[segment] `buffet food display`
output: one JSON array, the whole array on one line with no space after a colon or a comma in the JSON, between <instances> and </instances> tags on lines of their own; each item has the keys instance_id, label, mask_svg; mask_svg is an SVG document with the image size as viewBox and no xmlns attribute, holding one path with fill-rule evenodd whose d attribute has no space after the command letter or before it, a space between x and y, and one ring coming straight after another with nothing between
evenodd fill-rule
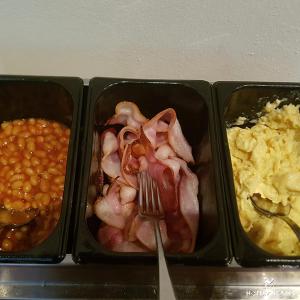
<instances>
[{"instance_id":1,"label":"buffet food display","mask_svg":"<svg viewBox=\"0 0 300 300\"><path fill-rule=\"evenodd\" d=\"M166 218L159 223L168 262L178 268L200 270L204 266L216 266L226 273L230 268L235 270L247 267L259 267L253 271L259 273L264 266L300 266L300 243L294 231L281 218L263 215L255 208L253 199L259 200L266 210L274 212L280 206L280 214L285 214L300 227L300 84L228 82L219 82L212 85L204 81L166 81L102 78L94 78L84 87L81 78L6 76L0 79L0 182L0 259L3 267L7 263L20 263L20 268L28 263L59 263L68 255L72 255L72 265L89 263L89 268L99 263L106 265L151 266L155 261L156 244L152 224L138 215L137 204L137 174L146 169L158 183Z\"/></svg>"}]
</instances>

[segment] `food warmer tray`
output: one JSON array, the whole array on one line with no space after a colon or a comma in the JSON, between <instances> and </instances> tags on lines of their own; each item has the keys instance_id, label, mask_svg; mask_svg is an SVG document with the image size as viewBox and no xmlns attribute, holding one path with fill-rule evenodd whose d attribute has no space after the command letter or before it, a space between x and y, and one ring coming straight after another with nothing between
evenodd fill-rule
<instances>
[{"instance_id":1,"label":"food warmer tray","mask_svg":"<svg viewBox=\"0 0 300 300\"><path fill-rule=\"evenodd\" d=\"M68 255L62 263L55 265L33 265L2 264L0 268L0 297L8 299L157 299L157 267L148 265L143 266L115 265L77 265L73 263L71 255ZM174 266L170 267L170 272L179 299L300 299L300 270L288 267L276 268L241 268L233 261L228 267L208 267Z\"/></svg>"},{"instance_id":2,"label":"food warmer tray","mask_svg":"<svg viewBox=\"0 0 300 300\"><path fill-rule=\"evenodd\" d=\"M156 266L148 265L94 264L78 265L73 262L71 254L68 254L60 264L0 264L0 298L7 299L157 299L157 291L158 270ZM179 265L170 266L170 273L179 299L300 299L300 268L288 266L256 268L242 268L233 260L228 266L220 267L206 267ZM88 85L87 79L84 85Z\"/></svg>"}]
</instances>

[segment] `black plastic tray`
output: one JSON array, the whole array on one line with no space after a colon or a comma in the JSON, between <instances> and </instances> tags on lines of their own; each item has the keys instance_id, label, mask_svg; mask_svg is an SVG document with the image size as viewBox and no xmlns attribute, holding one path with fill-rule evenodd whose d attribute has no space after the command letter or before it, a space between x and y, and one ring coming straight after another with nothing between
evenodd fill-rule
<instances>
[{"instance_id":1,"label":"black plastic tray","mask_svg":"<svg viewBox=\"0 0 300 300\"><path fill-rule=\"evenodd\" d=\"M211 98L211 88L209 83L204 81L174 81L136 80L105 78L95 78L90 81L87 110L83 121L84 127L83 135L81 139L84 147L80 156L81 164L79 179L80 184L77 202L73 250L73 260L78 263L127 263L134 264L138 263L155 262L155 256L150 253L119 253L106 250L94 238L93 225L85 219L86 204L89 197L95 198L93 191L93 171L91 167L92 159L97 158L98 145L98 136L94 130L96 124L104 122L113 115L115 106L119 101L128 100L137 103L143 113L148 117L168 107L175 108L184 134L191 145L196 162L202 161L195 170L200 180L200 194L199 198L200 206L200 221L195 252L191 254L178 254L167 255L169 262L199 265L200 264L226 265L231 259L231 255L229 243L229 237L224 200L224 193L221 178L221 171L217 149L216 128L216 123L213 104ZM97 161L93 162L97 165Z\"/></svg>"},{"instance_id":2,"label":"black plastic tray","mask_svg":"<svg viewBox=\"0 0 300 300\"><path fill-rule=\"evenodd\" d=\"M300 84L294 83L251 82L216 82L213 86L213 96L218 108L220 124L220 133L219 137L220 141L220 152L222 156L224 179L224 185L226 192L226 200L228 208L230 212L229 217L234 256L237 262L242 265L251 267L269 265L300 265L300 256L278 256L265 251L252 242L243 229L240 220L236 201L231 162L226 130L239 116L245 116L250 120L257 117L257 113L261 111L268 101L273 101L277 99L287 98L287 103L300 104ZM245 124L249 126L253 126L253 124Z\"/></svg>"},{"instance_id":3,"label":"black plastic tray","mask_svg":"<svg viewBox=\"0 0 300 300\"><path fill-rule=\"evenodd\" d=\"M43 242L30 250L21 252L0 252L0 262L12 262L19 263L23 262L34 263L55 263L59 262L65 257L67 244L70 217L72 205L74 182L74 174L76 170L77 154L82 96L83 81L79 78L71 77L52 77L30 76L0 76L0 122L7 120L11 120L25 118L43 118L57 121L63 123L71 129L66 173L64 190L64 194L60 219L52 234Z\"/></svg>"}]
</instances>

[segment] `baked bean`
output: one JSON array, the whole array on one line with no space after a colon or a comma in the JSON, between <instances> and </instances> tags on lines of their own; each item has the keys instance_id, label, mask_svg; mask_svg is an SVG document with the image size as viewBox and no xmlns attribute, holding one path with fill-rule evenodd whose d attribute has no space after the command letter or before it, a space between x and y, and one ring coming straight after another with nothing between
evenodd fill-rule
<instances>
[{"instance_id":1,"label":"baked bean","mask_svg":"<svg viewBox=\"0 0 300 300\"><path fill-rule=\"evenodd\" d=\"M2 176L6 176L7 172L11 169L10 168L9 166L4 166L0 172L1 177Z\"/></svg>"},{"instance_id":2,"label":"baked bean","mask_svg":"<svg viewBox=\"0 0 300 300\"><path fill-rule=\"evenodd\" d=\"M64 183L65 177L63 176L59 176L55 178L54 181L55 184L60 184Z\"/></svg>"},{"instance_id":3,"label":"baked bean","mask_svg":"<svg viewBox=\"0 0 300 300\"><path fill-rule=\"evenodd\" d=\"M57 136L62 136L63 134L63 130L62 129L58 127L59 128L55 128L54 131Z\"/></svg>"},{"instance_id":4,"label":"baked bean","mask_svg":"<svg viewBox=\"0 0 300 300\"><path fill-rule=\"evenodd\" d=\"M40 184L40 190L43 192L48 192L50 187L49 185L49 181L43 178L42 177Z\"/></svg>"},{"instance_id":5,"label":"baked bean","mask_svg":"<svg viewBox=\"0 0 300 300\"><path fill-rule=\"evenodd\" d=\"M10 123L8 122L3 122L1 125L1 127L4 131Z\"/></svg>"},{"instance_id":6,"label":"baked bean","mask_svg":"<svg viewBox=\"0 0 300 300\"><path fill-rule=\"evenodd\" d=\"M60 172L59 172L57 168L52 167L48 169L48 173L52 175L59 175Z\"/></svg>"},{"instance_id":7,"label":"baked bean","mask_svg":"<svg viewBox=\"0 0 300 300\"><path fill-rule=\"evenodd\" d=\"M22 164L25 165L23 166L27 168L31 166L31 160L26 158L27 159L23 159Z\"/></svg>"},{"instance_id":8,"label":"baked bean","mask_svg":"<svg viewBox=\"0 0 300 300\"><path fill-rule=\"evenodd\" d=\"M21 131L21 127L19 126L14 126L12 130L12 134L15 135L16 135Z\"/></svg>"},{"instance_id":9,"label":"baked bean","mask_svg":"<svg viewBox=\"0 0 300 300\"><path fill-rule=\"evenodd\" d=\"M49 122L47 120L39 119L38 118L37 122L39 126L43 127L43 128L48 126L49 124Z\"/></svg>"},{"instance_id":10,"label":"baked bean","mask_svg":"<svg viewBox=\"0 0 300 300\"><path fill-rule=\"evenodd\" d=\"M4 133L7 137L8 136L11 134L12 130L12 128L13 128L11 124L8 124L8 125L4 127Z\"/></svg>"},{"instance_id":11,"label":"baked bean","mask_svg":"<svg viewBox=\"0 0 300 300\"><path fill-rule=\"evenodd\" d=\"M45 137L43 136L37 136L36 138L36 142L42 144L40 143L44 143L45 139Z\"/></svg>"},{"instance_id":12,"label":"baked bean","mask_svg":"<svg viewBox=\"0 0 300 300\"><path fill-rule=\"evenodd\" d=\"M50 135L45 136L45 141L47 142L51 142L51 141L56 139L57 137L54 135L50 134Z\"/></svg>"},{"instance_id":13,"label":"baked bean","mask_svg":"<svg viewBox=\"0 0 300 300\"><path fill-rule=\"evenodd\" d=\"M19 180L21 181L25 179L25 178L24 174L16 174L12 176L9 180L11 182L13 182Z\"/></svg>"},{"instance_id":14,"label":"baked bean","mask_svg":"<svg viewBox=\"0 0 300 300\"><path fill-rule=\"evenodd\" d=\"M26 181L23 186L23 188L24 192L28 192L27 193L31 191L32 187L30 183L31 182Z\"/></svg>"},{"instance_id":15,"label":"baked bean","mask_svg":"<svg viewBox=\"0 0 300 300\"><path fill-rule=\"evenodd\" d=\"M50 188L52 190L50 191L58 192L59 191L59 187L55 184L52 184Z\"/></svg>"},{"instance_id":16,"label":"baked bean","mask_svg":"<svg viewBox=\"0 0 300 300\"><path fill-rule=\"evenodd\" d=\"M59 160L57 161L62 161L64 159L65 155L64 153L60 153L57 158Z\"/></svg>"},{"instance_id":17,"label":"baked bean","mask_svg":"<svg viewBox=\"0 0 300 300\"><path fill-rule=\"evenodd\" d=\"M32 125L30 126L28 126L28 128L31 134L35 135L36 133L36 128Z\"/></svg>"},{"instance_id":18,"label":"baked bean","mask_svg":"<svg viewBox=\"0 0 300 300\"><path fill-rule=\"evenodd\" d=\"M50 195L52 199L56 199L59 198L58 193L52 191L51 190Z\"/></svg>"},{"instance_id":19,"label":"baked bean","mask_svg":"<svg viewBox=\"0 0 300 300\"><path fill-rule=\"evenodd\" d=\"M14 181L11 186L13 190L14 189L20 189L23 185L23 181L19 180L15 181Z\"/></svg>"},{"instance_id":20,"label":"baked bean","mask_svg":"<svg viewBox=\"0 0 300 300\"><path fill-rule=\"evenodd\" d=\"M11 199L9 198L5 198L3 202L4 203L4 207L7 209L12 209L11 205L12 203Z\"/></svg>"},{"instance_id":21,"label":"baked bean","mask_svg":"<svg viewBox=\"0 0 300 300\"><path fill-rule=\"evenodd\" d=\"M23 149L25 146L25 139L23 137L19 137L17 141L17 143L18 147Z\"/></svg>"},{"instance_id":22,"label":"baked bean","mask_svg":"<svg viewBox=\"0 0 300 300\"><path fill-rule=\"evenodd\" d=\"M18 135L22 138L28 138L30 136L30 132L28 131L23 131Z\"/></svg>"},{"instance_id":23,"label":"baked bean","mask_svg":"<svg viewBox=\"0 0 300 300\"><path fill-rule=\"evenodd\" d=\"M59 123L55 122L53 122L52 125L53 128L60 128L61 127Z\"/></svg>"},{"instance_id":24,"label":"baked bean","mask_svg":"<svg viewBox=\"0 0 300 300\"><path fill-rule=\"evenodd\" d=\"M44 170L44 168L41 164L37 166L36 168L36 172L39 176Z\"/></svg>"},{"instance_id":25,"label":"baked bean","mask_svg":"<svg viewBox=\"0 0 300 300\"><path fill-rule=\"evenodd\" d=\"M43 178L47 180L49 180L50 179L52 175L50 174L46 171L45 171L41 174L41 178Z\"/></svg>"},{"instance_id":26,"label":"baked bean","mask_svg":"<svg viewBox=\"0 0 300 300\"><path fill-rule=\"evenodd\" d=\"M8 136L8 144L10 142L14 142L16 137L12 135L10 136Z\"/></svg>"},{"instance_id":27,"label":"baked bean","mask_svg":"<svg viewBox=\"0 0 300 300\"><path fill-rule=\"evenodd\" d=\"M10 210L23 211L30 208L39 208L39 214L33 221L26 225L16 228L8 226L4 227L0 230L0 251L21 251L29 249L46 239L53 230L59 220L63 195L69 138L70 134L70 130L57 122L31 118L26 120L16 120L2 123L0 127L0 206Z\"/></svg>"},{"instance_id":28,"label":"baked bean","mask_svg":"<svg viewBox=\"0 0 300 300\"><path fill-rule=\"evenodd\" d=\"M22 167L21 163L16 163L14 169L14 173L17 174L21 173L22 171Z\"/></svg>"},{"instance_id":29,"label":"baked bean","mask_svg":"<svg viewBox=\"0 0 300 300\"><path fill-rule=\"evenodd\" d=\"M68 138L66 137L61 137L60 142L63 144L68 144Z\"/></svg>"},{"instance_id":30,"label":"baked bean","mask_svg":"<svg viewBox=\"0 0 300 300\"><path fill-rule=\"evenodd\" d=\"M52 131L48 128L46 126L43 131L44 134L47 135Z\"/></svg>"},{"instance_id":31,"label":"baked bean","mask_svg":"<svg viewBox=\"0 0 300 300\"><path fill-rule=\"evenodd\" d=\"M0 182L0 193L4 192L5 188L4 184Z\"/></svg>"},{"instance_id":32,"label":"baked bean","mask_svg":"<svg viewBox=\"0 0 300 300\"><path fill-rule=\"evenodd\" d=\"M36 166L40 164L40 160L36 157L32 157L31 160L33 166Z\"/></svg>"},{"instance_id":33,"label":"baked bean","mask_svg":"<svg viewBox=\"0 0 300 300\"><path fill-rule=\"evenodd\" d=\"M6 177L7 182L14 174L14 170L12 170L10 169L6 174L5 179Z\"/></svg>"},{"instance_id":34,"label":"baked bean","mask_svg":"<svg viewBox=\"0 0 300 300\"><path fill-rule=\"evenodd\" d=\"M35 124L38 120L37 120L34 118L30 118L29 120L28 118L28 123L31 125Z\"/></svg>"},{"instance_id":35,"label":"baked bean","mask_svg":"<svg viewBox=\"0 0 300 300\"><path fill-rule=\"evenodd\" d=\"M25 174L29 176L32 176L34 173L33 169L28 167L28 168L25 169Z\"/></svg>"},{"instance_id":36,"label":"baked bean","mask_svg":"<svg viewBox=\"0 0 300 300\"><path fill-rule=\"evenodd\" d=\"M27 149L32 152L34 152L34 151L36 147L35 148L35 143L31 141L30 140L27 144Z\"/></svg>"},{"instance_id":37,"label":"baked bean","mask_svg":"<svg viewBox=\"0 0 300 300\"><path fill-rule=\"evenodd\" d=\"M49 159L47 158L43 158L41 161L42 165L48 166L49 164Z\"/></svg>"},{"instance_id":38,"label":"baked bean","mask_svg":"<svg viewBox=\"0 0 300 300\"><path fill-rule=\"evenodd\" d=\"M24 192L26 193L22 193L22 198L28 201L28 202L25 203L29 205L28 207L29 209L30 205L29 201L31 201L32 197L32 195L28 192Z\"/></svg>"},{"instance_id":39,"label":"baked bean","mask_svg":"<svg viewBox=\"0 0 300 300\"><path fill-rule=\"evenodd\" d=\"M36 152L35 150L35 155L39 158L44 158L48 155L47 154L45 151L41 150L37 150Z\"/></svg>"},{"instance_id":40,"label":"baked bean","mask_svg":"<svg viewBox=\"0 0 300 300\"><path fill-rule=\"evenodd\" d=\"M23 201L19 200L15 201L13 201L11 205L12 209L15 210L20 211L24 210L24 206Z\"/></svg>"},{"instance_id":41,"label":"baked bean","mask_svg":"<svg viewBox=\"0 0 300 300\"><path fill-rule=\"evenodd\" d=\"M7 145L7 149L11 152L15 152L16 150L16 146L14 144L10 143Z\"/></svg>"},{"instance_id":42,"label":"baked bean","mask_svg":"<svg viewBox=\"0 0 300 300\"><path fill-rule=\"evenodd\" d=\"M12 165L17 163L18 159L17 157L10 157L8 161L9 164Z\"/></svg>"},{"instance_id":43,"label":"baked bean","mask_svg":"<svg viewBox=\"0 0 300 300\"><path fill-rule=\"evenodd\" d=\"M20 126L24 125L25 121L24 119L16 119L18 120L14 120L13 123L14 124Z\"/></svg>"},{"instance_id":44,"label":"baked bean","mask_svg":"<svg viewBox=\"0 0 300 300\"><path fill-rule=\"evenodd\" d=\"M53 145L52 147L51 143L45 143L44 145L44 149L48 152L52 150L53 149Z\"/></svg>"},{"instance_id":45,"label":"baked bean","mask_svg":"<svg viewBox=\"0 0 300 300\"><path fill-rule=\"evenodd\" d=\"M12 195L16 197L20 196L19 195L19 190L12 190Z\"/></svg>"},{"instance_id":46,"label":"baked bean","mask_svg":"<svg viewBox=\"0 0 300 300\"><path fill-rule=\"evenodd\" d=\"M37 186L39 182L38 176L34 175L30 177L30 182L33 186Z\"/></svg>"},{"instance_id":47,"label":"baked bean","mask_svg":"<svg viewBox=\"0 0 300 300\"><path fill-rule=\"evenodd\" d=\"M46 193L44 194L43 195L41 199L42 202L44 206L45 206L49 205L50 199L50 195Z\"/></svg>"},{"instance_id":48,"label":"baked bean","mask_svg":"<svg viewBox=\"0 0 300 300\"><path fill-rule=\"evenodd\" d=\"M64 189L64 184L59 184L58 187L59 190L63 191Z\"/></svg>"},{"instance_id":49,"label":"baked bean","mask_svg":"<svg viewBox=\"0 0 300 300\"><path fill-rule=\"evenodd\" d=\"M5 166L9 163L8 162L3 156L0 158L0 164L4 166Z\"/></svg>"},{"instance_id":50,"label":"baked bean","mask_svg":"<svg viewBox=\"0 0 300 300\"><path fill-rule=\"evenodd\" d=\"M32 156L32 153L29 151L25 151L24 153L24 157L28 160L30 160Z\"/></svg>"}]
</instances>

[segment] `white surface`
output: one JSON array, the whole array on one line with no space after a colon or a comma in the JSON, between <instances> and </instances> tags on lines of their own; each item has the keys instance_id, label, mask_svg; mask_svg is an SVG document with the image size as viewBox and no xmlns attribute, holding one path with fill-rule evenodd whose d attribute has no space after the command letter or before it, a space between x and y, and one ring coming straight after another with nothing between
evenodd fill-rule
<instances>
[{"instance_id":1,"label":"white surface","mask_svg":"<svg viewBox=\"0 0 300 300\"><path fill-rule=\"evenodd\" d=\"M95 76L130 77L135 78L205 79L210 81L225 80L249 80L300 81L300 1L265 0L245 1L230 0L162 1L157 0L113 1L95 1L49 0L45 1L21 0L0 0L0 74L15 74L72 75L88 78Z\"/></svg>"}]
</instances>

